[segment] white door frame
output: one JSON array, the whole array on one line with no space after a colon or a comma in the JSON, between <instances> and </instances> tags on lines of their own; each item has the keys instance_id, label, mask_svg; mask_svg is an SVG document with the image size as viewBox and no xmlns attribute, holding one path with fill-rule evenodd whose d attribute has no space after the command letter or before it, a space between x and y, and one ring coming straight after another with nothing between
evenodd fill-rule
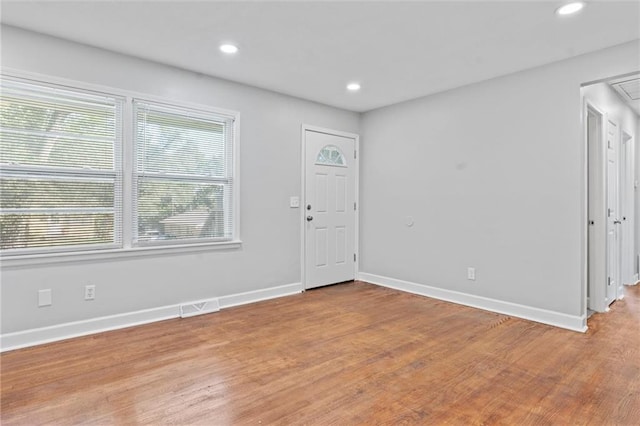
<instances>
[{"instance_id":1,"label":"white door frame","mask_svg":"<svg viewBox=\"0 0 640 426\"><path fill-rule=\"evenodd\" d=\"M354 246L356 257L354 264L354 278L358 279L360 257L359 250L359 221L360 211L359 188L359 170L360 162L359 135L355 134L311 125L303 123L301 127L301 186L300 219L301 240L300 249L301 256L300 260L301 268L301 280L303 291L306 290L306 213L305 205L307 205L306 194L306 132L311 131L354 139L356 156L354 164L354 170L355 200L356 204L354 236L355 240Z\"/></svg>"}]
</instances>

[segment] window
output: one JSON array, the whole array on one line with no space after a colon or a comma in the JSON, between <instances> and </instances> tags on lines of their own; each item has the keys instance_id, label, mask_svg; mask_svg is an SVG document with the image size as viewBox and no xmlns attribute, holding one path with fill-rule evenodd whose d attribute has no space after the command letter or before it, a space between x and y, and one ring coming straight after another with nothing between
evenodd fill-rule
<instances>
[{"instance_id":1,"label":"window","mask_svg":"<svg viewBox=\"0 0 640 426\"><path fill-rule=\"evenodd\" d=\"M193 248L198 249L202 243L237 243L234 176L235 114L215 112L204 107L194 107L134 98L123 91L113 90L117 94L102 93L2 75L0 82L0 250L2 255L53 254L60 252L93 253L101 249L121 249L122 253L149 246L182 246L197 243ZM142 248L138 253L153 252Z\"/></svg>"},{"instance_id":2,"label":"window","mask_svg":"<svg viewBox=\"0 0 640 426\"><path fill-rule=\"evenodd\" d=\"M134 242L141 245L193 240L231 240L233 236L232 210L233 178L233 118L207 112L143 101L134 100L135 130L134 223Z\"/></svg>"},{"instance_id":3,"label":"window","mask_svg":"<svg viewBox=\"0 0 640 426\"><path fill-rule=\"evenodd\" d=\"M320 150L317 156L316 164L334 166L346 167L346 162L343 156L338 147L331 145L327 145Z\"/></svg>"},{"instance_id":4,"label":"window","mask_svg":"<svg viewBox=\"0 0 640 426\"><path fill-rule=\"evenodd\" d=\"M121 147L122 100L115 97L3 78L1 84L0 165L0 247L4 253L17 253L58 250L76 250L119 247L121 243L122 204L121 191L122 184Z\"/></svg>"}]
</instances>

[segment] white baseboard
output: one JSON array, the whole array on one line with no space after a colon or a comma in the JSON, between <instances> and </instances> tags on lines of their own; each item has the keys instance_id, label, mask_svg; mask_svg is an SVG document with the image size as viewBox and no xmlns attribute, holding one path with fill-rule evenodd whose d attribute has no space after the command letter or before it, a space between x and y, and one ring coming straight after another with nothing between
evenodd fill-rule
<instances>
[{"instance_id":1,"label":"white baseboard","mask_svg":"<svg viewBox=\"0 0 640 426\"><path fill-rule=\"evenodd\" d=\"M583 332L587 331L586 316L575 316L528 306L464 293L415 283L367 273L359 273L358 279L370 283L403 291L463 305L525 319L575 331Z\"/></svg>"},{"instance_id":2,"label":"white baseboard","mask_svg":"<svg viewBox=\"0 0 640 426\"><path fill-rule=\"evenodd\" d=\"M66 323L45 327L4 334L0 336L0 352L8 351L82 336L144 324L180 317L180 306L183 302L178 304L119 314ZM299 293L303 291L302 283L289 284L219 297L219 303L221 309Z\"/></svg>"},{"instance_id":3,"label":"white baseboard","mask_svg":"<svg viewBox=\"0 0 640 426\"><path fill-rule=\"evenodd\" d=\"M296 294L303 292L304 290L302 283L296 283L292 284L284 285L269 288L224 296L219 297L220 308L222 309L250 303Z\"/></svg>"}]
</instances>

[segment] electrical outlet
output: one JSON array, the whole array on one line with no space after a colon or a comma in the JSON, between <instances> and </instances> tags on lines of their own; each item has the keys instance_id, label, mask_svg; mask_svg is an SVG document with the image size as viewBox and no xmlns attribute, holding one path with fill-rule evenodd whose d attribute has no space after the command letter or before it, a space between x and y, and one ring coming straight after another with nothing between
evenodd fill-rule
<instances>
[{"instance_id":1,"label":"electrical outlet","mask_svg":"<svg viewBox=\"0 0 640 426\"><path fill-rule=\"evenodd\" d=\"M84 293L85 300L94 300L95 298L95 285L86 285L85 288L85 295Z\"/></svg>"},{"instance_id":2,"label":"electrical outlet","mask_svg":"<svg viewBox=\"0 0 640 426\"><path fill-rule=\"evenodd\" d=\"M52 305L52 291L53 290L49 289L38 290L38 307L41 307L48 306Z\"/></svg>"},{"instance_id":3,"label":"electrical outlet","mask_svg":"<svg viewBox=\"0 0 640 426\"><path fill-rule=\"evenodd\" d=\"M468 267L467 270L467 279L470 280L474 280L475 282L476 276L476 272L474 267Z\"/></svg>"}]
</instances>

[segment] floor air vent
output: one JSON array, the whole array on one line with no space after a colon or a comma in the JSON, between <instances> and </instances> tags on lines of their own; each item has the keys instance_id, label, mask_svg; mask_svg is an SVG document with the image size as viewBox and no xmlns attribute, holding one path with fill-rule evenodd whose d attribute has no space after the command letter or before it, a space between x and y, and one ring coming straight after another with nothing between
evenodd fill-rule
<instances>
[{"instance_id":1,"label":"floor air vent","mask_svg":"<svg viewBox=\"0 0 640 426\"><path fill-rule=\"evenodd\" d=\"M220 311L220 308L218 299L210 299L201 301L185 303L180 305L180 317L185 318L208 313Z\"/></svg>"}]
</instances>

